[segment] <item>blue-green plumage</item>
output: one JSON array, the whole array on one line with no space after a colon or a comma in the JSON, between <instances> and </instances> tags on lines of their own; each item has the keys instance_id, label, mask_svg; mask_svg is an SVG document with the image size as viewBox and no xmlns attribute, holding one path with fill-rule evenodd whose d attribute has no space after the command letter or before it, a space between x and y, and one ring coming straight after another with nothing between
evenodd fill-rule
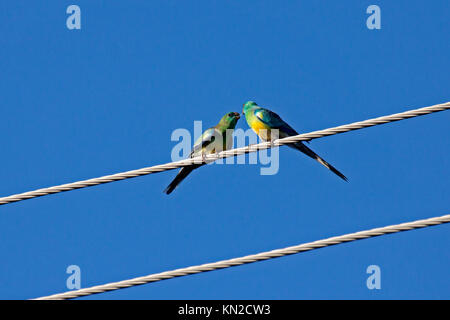
<instances>
[{"instance_id":1,"label":"blue-green plumage","mask_svg":"<svg viewBox=\"0 0 450 320\"><path fill-rule=\"evenodd\" d=\"M298 133L277 114L267 109L260 107L254 101L250 101L245 103L243 108L243 112L249 125L263 140L268 141L278 138L284 138L290 136L298 135ZM301 142L297 142L292 144L288 144L289 147L299 150L320 163L344 180L349 181L346 177L334 167Z\"/></svg>"}]
</instances>

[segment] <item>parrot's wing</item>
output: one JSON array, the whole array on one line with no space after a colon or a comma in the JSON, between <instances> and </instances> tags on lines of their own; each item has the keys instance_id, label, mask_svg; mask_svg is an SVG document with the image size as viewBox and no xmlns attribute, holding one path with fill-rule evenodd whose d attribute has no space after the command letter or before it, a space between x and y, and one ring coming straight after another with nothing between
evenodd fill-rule
<instances>
[{"instance_id":1,"label":"parrot's wing","mask_svg":"<svg viewBox=\"0 0 450 320\"><path fill-rule=\"evenodd\" d=\"M298 135L298 133L284 121L283 121L279 115L269 110L263 108L259 108L254 111L255 115L259 120L267 125L271 128L275 129L279 129L280 133L280 137L287 136Z\"/></svg>"},{"instance_id":2,"label":"parrot's wing","mask_svg":"<svg viewBox=\"0 0 450 320\"><path fill-rule=\"evenodd\" d=\"M211 144L214 143L216 137L215 134L215 128L209 128L200 136L194 144L193 148L191 152L190 157L193 157L202 150Z\"/></svg>"}]
</instances>

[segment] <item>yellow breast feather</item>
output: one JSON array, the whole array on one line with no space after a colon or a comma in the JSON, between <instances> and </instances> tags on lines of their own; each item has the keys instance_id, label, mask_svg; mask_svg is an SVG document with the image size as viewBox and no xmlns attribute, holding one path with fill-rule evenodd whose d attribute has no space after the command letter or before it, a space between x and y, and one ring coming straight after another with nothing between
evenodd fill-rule
<instances>
[{"instance_id":1,"label":"yellow breast feather","mask_svg":"<svg viewBox=\"0 0 450 320\"><path fill-rule=\"evenodd\" d=\"M253 130L261 139L266 140L271 140L267 138L270 137L270 127L266 124L257 118L255 117L254 116L250 124L250 125Z\"/></svg>"}]
</instances>

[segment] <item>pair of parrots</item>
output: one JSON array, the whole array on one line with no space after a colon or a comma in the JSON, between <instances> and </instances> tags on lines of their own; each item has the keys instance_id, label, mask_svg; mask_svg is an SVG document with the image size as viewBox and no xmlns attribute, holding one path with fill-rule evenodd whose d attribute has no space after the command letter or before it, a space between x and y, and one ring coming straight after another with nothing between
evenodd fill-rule
<instances>
[{"instance_id":1,"label":"pair of parrots","mask_svg":"<svg viewBox=\"0 0 450 320\"><path fill-rule=\"evenodd\" d=\"M249 101L243 105L243 113L250 128L264 141L270 141L272 137L271 130L278 129L278 138L284 138L290 136L298 135L298 133L275 113L259 106L254 101ZM232 147L232 138L229 133L235 128L236 124L240 117L240 114L236 112L231 112L224 115L217 125L206 130L196 141L190 154L190 158L227 150ZM347 181L346 177L334 167L301 142L298 142L287 145L302 152L314 159L323 165L344 180ZM170 194L178 185L182 181L195 169L205 164L199 164L182 168L174 179L164 191L166 194Z\"/></svg>"}]
</instances>

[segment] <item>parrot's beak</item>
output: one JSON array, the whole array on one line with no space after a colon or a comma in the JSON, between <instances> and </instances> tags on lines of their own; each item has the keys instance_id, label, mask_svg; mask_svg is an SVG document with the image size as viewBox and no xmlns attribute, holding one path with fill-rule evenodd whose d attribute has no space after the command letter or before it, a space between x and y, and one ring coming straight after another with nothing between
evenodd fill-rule
<instances>
[{"instance_id":1,"label":"parrot's beak","mask_svg":"<svg viewBox=\"0 0 450 320\"><path fill-rule=\"evenodd\" d=\"M237 119L240 119L240 114L236 112L235 111L235 115Z\"/></svg>"}]
</instances>

